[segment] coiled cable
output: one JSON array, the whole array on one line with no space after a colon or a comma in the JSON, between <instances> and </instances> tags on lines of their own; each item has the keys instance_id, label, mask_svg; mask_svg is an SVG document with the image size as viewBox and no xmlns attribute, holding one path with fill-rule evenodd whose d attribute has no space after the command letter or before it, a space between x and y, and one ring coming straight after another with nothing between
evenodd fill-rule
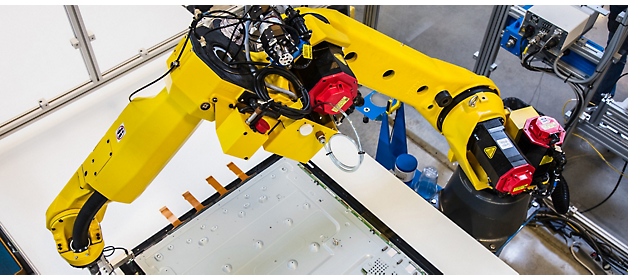
<instances>
[{"instance_id":1,"label":"coiled cable","mask_svg":"<svg viewBox=\"0 0 628 280\"><path fill-rule=\"evenodd\" d=\"M269 66L258 70L255 74L254 85L254 90L259 97L265 101L270 102L270 108L291 119L299 120L311 113L312 109L310 102L310 97L302 82L293 73L286 69L278 67ZM299 98L304 106L300 109L292 108L271 100L266 87L265 78L272 74L279 75L291 82L296 92L301 95Z\"/></svg>"},{"instance_id":2,"label":"coiled cable","mask_svg":"<svg viewBox=\"0 0 628 280\"><path fill-rule=\"evenodd\" d=\"M355 140L348 136L339 132L331 136L327 141L324 146L327 153L326 154L334 164L340 169L346 172L350 173L356 171L361 165L363 161L365 152L362 147L359 136L355 127L350 119L346 113L340 108L334 104L323 102L325 103L319 103L316 105L325 104L330 105L343 114L344 118L349 121L349 123L352 128L356 138L357 144ZM338 160L334 154L331 148L331 143L333 138L341 136L347 138L358 150L359 160L358 164L353 166L345 164Z\"/></svg>"}]
</instances>

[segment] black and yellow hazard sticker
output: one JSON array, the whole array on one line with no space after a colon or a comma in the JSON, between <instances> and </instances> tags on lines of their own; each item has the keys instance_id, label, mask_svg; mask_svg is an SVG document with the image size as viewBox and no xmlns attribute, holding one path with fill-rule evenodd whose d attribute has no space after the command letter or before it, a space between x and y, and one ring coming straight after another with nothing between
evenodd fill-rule
<instances>
[{"instance_id":1,"label":"black and yellow hazard sticker","mask_svg":"<svg viewBox=\"0 0 628 280\"><path fill-rule=\"evenodd\" d=\"M512 193L514 193L524 189L529 185L527 184L525 184L525 185L517 187L512 190Z\"/></svg>"},{"instance_id":2,"label":"black and yellow hazard sticker","mask_svg":"<svg viewBox=\"0 0 628 280\"><path fill-rule=\"evenodd\" d=\"M485 154L486 154L489 159L492 159L495 154L497 148L495 147L497 146L490 146L492 147L488 147L484 149Z\"/></svg>"},{"instance_id":3,"label":"black and yellow hazard sticker","mask_svg":"<svg viewBox=\"0 0 628 280\"><path fill-rule=\"evenodd\" d=\"M307 59L313 59L312 52L312 46L308 44L304 44L303 47L303 57Z\"/></svg>"},{"instance_id":4,"label":"black and yellow hazard sticker","mask_svg":"<svg viewBox=\"0 0 628 280\"><path fill-rule=\"evenodd\" d=\"M346 97L344 97L338 102L334 108L332 108L333 113L334 112L338 112L338 109L335 108L342 108L349 100L349 98L345 96Z\"/></svg>"}]
</instances>

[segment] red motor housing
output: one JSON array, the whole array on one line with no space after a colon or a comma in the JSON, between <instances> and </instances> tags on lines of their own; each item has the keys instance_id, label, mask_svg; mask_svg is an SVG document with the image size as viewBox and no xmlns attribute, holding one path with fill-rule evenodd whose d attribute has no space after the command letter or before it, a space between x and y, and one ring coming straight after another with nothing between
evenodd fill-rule
<instances>
[{"instance_id":1,"label":"red motor housing","mask_svg":"<svg viewBox=\"0 0 628 280\"><path fill-rule=\"evenodd\" d=\"M353 100L357 95L357 80L353 77L343 72L323 77L309 92L313 104L326 103L330 103L345 111L353 104ZM331 114L335 114L339 112L334 106L327 104L323 104L314 108L314 111L321 113Z\"/></svg>"},{"instance_id":2,"label":"red motor housing","mask_svg":"<svg viewBox=\"0 0 628 280\"><path fill-rule=\"evenodd\" d=\"M558 121L551 117L545 116L539 116L528 119L525 124L523 131L530 141L535 144L541 146L548 148L552 145L560 145L563 143L565 135L565 131L558 122ZM556 141L553 144L552 141Z\"/></svg>"},{"instance_id":3,"label":"red motor housing","mask_svg":"<svg viewBox=\"0 0 628 280\"><path fill-rule=\"evenodd\" d=\"M511 195L515 195L524 191L529 187L532 181L533 175L535 168L529 164L525 164L513 168L506 173L500 177L496 185L496 190L506 193L510 193Z\"/></svg>"},{"instance_id":4,"label":"red motor housing","mask_svg":"<svg viewBox=\"0 0 628 280\"><path fill-rule=\"evenodd\" d=\"M333 107L335 105L345 112L350 108L358 94L358 84L356 78L345 59L341 47L326 42L322 42L313 47L313 54L314 58L308 66L302 69L295 69L295 72L302 81L309 93L312 106L314 111L321 114L336 114L340 112Z\"/></svg>"}]
</instances>

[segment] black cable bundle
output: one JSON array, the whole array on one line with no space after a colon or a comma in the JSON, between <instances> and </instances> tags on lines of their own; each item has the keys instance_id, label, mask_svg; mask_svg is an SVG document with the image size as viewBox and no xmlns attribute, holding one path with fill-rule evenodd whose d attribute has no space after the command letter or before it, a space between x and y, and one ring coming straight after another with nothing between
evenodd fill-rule
<instances>
[{"instance_id":1,"label":"black cable bundle","mask_svg":"<svg viewBox=\"0 0 628 280\"><path fill-rule=\"evenodd\" d=\"M310 97L308 92L302 83L295 74L284 68L275 67L269 66L256 71L255 75L254 86L255 91L258 96L265 101L271 102L270 108L291 119L300 119L311 113L312 109L310 103ZM300 99L303 105L303 109L297 109L289 107L273 101L272 102L265 84L265 78L273 74L278 75L288 80L300 95Z\"/></svg>"}]
</instances>

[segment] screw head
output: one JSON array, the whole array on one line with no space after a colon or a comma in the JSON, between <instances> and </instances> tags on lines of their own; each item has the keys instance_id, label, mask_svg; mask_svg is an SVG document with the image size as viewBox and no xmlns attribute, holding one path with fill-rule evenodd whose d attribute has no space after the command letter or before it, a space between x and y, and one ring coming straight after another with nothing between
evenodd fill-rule
<instances>
[{"instance_id":1,"label":"screw head","mask_svg":"<svg viewBox=\"0 0 628 280\"><path fill-rule=\"evenodd\" d=\"M217 102L218 100L215 96L212 100L212 102Z\"/></svg>"},{"instance_id":2,"label":"screw head","mask_svg":"<svg viewBox=\"0 0 628 280\"><path fill-rule=\"evenodd\" d=\"M203 110L207 110L211 107L210 103L202 103L200 107L202 111Z\"/></svg>"}]
</instances>

